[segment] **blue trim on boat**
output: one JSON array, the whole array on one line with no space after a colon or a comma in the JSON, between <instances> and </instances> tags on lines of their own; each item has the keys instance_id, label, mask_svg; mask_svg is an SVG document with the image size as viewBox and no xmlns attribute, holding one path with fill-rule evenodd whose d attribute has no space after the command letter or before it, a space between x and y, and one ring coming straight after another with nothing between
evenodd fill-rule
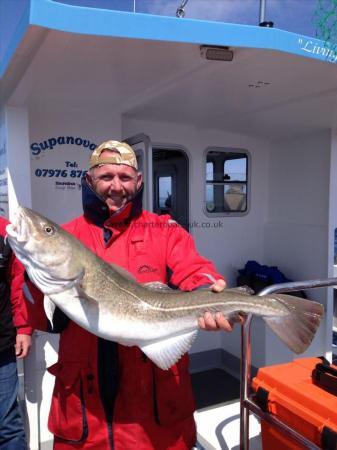
<instances>
[{"instance_id":1,"label":"blue trim on boat","mask_svg":"<svg viewBox=\"0 0 337 450\"><path fill-rule=\"evenodd\" d=\"M15 53L16 50L24 36L28 28L29 24L29 14L30 10L29 5L29 0L24 12L14 32L9 39L8 45L0 59L0 77L3 76L9 64L11 59ZM3 41L1 45L6 45Z\"/></svg>"},{"instance_id":2,"label":"blue trim on boat","mask_svg":"<svg viewBox=\"0 0 337 450\"><path fill-rule=\"evenodd\" d=\"M199 44L220 45L224 46L268 49L291 53L324 61L337 62L337 52L326 48L323 41L282 30L255 26L190 19L179 19L175 17L171 17L77 6L69 5L51 0L31 0L30 17L30 24L59 31L92 35L137 39L154 40ZM16 47L11 45L6 62L8 63ZM22 31L15 39L17 43L23 35Z\"/></svg>"}]
</instances>

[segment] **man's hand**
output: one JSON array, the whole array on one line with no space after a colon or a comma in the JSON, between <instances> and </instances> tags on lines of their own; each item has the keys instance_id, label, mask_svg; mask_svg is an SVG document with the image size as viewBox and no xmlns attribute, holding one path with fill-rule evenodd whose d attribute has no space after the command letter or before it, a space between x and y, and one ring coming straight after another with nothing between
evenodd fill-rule
<instances>
[{"instance_id":1,"label":"man's hand","mask_svg":"<svg viewBox=\"0 0 337 450\"><path fill-rule=\"evenodd\" d=\"M214 316L210 312L206 312L203 317L200 317L198 321L200 328L204 330L211 331L223 330L229 332L233 329L234 322L226 319L225 318L222 313L217 312ZM226 283L223 279L218 279L211 287L212 291L219 293L223 291L226 287ZM244 320L243 318L240 318L239 323L243 324Z\"/></svg>"},{"instance_id":2,"label":"man's hand","mask_svg":"<svg viewBox=\"0 0 337 450\"><path fill-rule=\"evenodd\" d=\"M22 334L17 334L16 339L15 350L16 356L19 360L27 356L31 347L32 339L30 335Z\"/></svg>"},{"instance_id":3,"label":"man's hand","mask_svg":"<svg viewBox=\"0 0 337 450\"><path fill-rule=\"evenodd\" d=\"M225 280L221 279L217 280L216 280L214 284L210 286L210 287L213 292L222 292L227 286Z\"/></svg>"}]
</instances>

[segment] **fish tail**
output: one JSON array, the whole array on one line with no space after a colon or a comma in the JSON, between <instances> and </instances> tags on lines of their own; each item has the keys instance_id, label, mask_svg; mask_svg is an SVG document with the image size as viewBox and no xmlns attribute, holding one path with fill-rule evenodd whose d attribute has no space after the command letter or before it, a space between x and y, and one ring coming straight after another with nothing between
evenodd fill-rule
<instances>
[{"instance_id":1,"label":"fish tail","mask_svg":"<svg viewBox=\"0 0 337 450\"><path fill-rule=\"evenodd\" d=\"M275 300L280 302L289 310L289 314L281 315L283 316L263 317L263 318L272 331L287 345L289 349L298 354L303 353L310 345L319 326L324 310L323 306L316 302L289 295L281 294L274 294L269 296Z\"/></svg>"}]
</instances>

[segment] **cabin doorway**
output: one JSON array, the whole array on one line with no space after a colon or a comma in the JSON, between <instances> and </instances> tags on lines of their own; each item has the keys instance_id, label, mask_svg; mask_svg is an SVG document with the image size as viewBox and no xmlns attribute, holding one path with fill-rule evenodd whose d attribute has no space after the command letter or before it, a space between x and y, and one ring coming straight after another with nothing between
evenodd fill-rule
<instances>
[{"instance_id":1,"label":"cabin doorway","mask_svg":"<svg viewBox=\"0 0 337 450\"><path fill-rule=\"evenodd\" d=\"M153 211L152 206L153 202L152 193L153 178L152 165L152 144L150 138L146 134L141 133L134 136L124 139L124 142L127 142L133 149L136 155L138 164L138 170L142 172L144 185L143 196L143 208L149 211Z\"/></svg>"},{"instance_id":2,"label":"cabin doorway","mask_svg":"<svg viewBox=\"0 0 337 450\"><path fill-rule=\"evenodd\" d=\"M189 228L188 177L188 159L186 153L181 150L175 149L153 148L152 156L153 178L153 211L159 215L168 214L188 231Z\"/></svg>"},{"instance_id":3,"label":"cabin doorway","mask_svg":"<svg viewBox=\"0 0 337 450\"><path fill-rule=\"evenodd\" d=\"M189 183L188 162L188 158L185 152L180 149L172 149L164 147L153 147L149 136L141 133L123 140L131 145L136 153L139 169L143 173L144 185L143 204L145 209L152 211L160 215L164 214L168 214L188 231L189 229L189 193L188 189Z\"/></svg>"}]
</instances>

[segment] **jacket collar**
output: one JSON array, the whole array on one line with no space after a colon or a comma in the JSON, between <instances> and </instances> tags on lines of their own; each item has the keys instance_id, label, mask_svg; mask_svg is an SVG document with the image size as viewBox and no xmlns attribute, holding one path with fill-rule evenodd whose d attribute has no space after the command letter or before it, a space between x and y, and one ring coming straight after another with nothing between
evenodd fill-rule
<instances>
[{"instance_id":1,"label":"jacket collar","mask_svg":"<svg viewBox=\"0 0 337 450\"><path fill-rule=\"evenodd\" d=\"M142 205L143 183L134 197L125 205L122 208L111 214L109 209L105 202L96 193L88 184L85 178L82 178L82 202L84 215L87 220L103 228L107 220L110 225L130 222L134 218L139 216L142 211Z\"/></svg>"}]
</instances>

